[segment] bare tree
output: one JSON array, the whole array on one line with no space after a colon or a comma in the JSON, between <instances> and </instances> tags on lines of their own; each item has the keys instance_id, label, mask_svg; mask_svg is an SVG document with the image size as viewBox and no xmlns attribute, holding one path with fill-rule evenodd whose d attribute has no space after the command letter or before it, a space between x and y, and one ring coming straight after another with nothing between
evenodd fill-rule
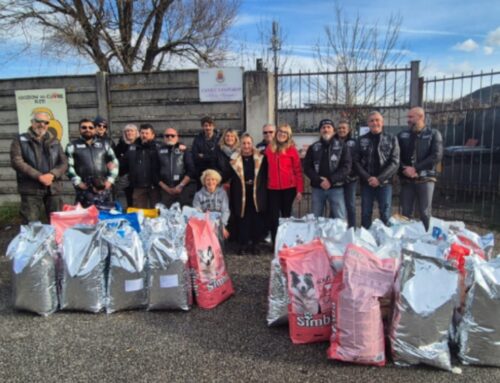
<instances>
[{"instance_id":1,"label":"bare tree","mask_svg":"<svg viewBox=\"0 0 500 383\"><path fill-rule=\"evenodd\" d=\"M24 28L27 45L32 37L30 26L40 26L43 33L41 39L45 49L54 51L61 56L75 53L93 61L102 72L117 72L152 71L170 67L175 63L187 61L199 65L220 63L224 58L228 44L226 34L233 22L239 9L240 0L73 0L17 0L2 2L0 9L0 28Z\"/></svg>"},{"instance_id":2,"label":"bare tree","mask_svg":"<svg viewBox=\"0 0 500 383\"><path fill-rule=\"evenodd\" d=\"M386 72L384 69L397 67L405 56L405 51L403 44L399 41L402 18L398 15L390 15L382 26L372 20L362 20L358 13L352 21L348 18L341 7L337 3L334 24L325 27L325 33L326 41L319 41L316 47L316 61L318 72L336 72L325 76L318 86L322 101L326 104L338 104L343 106L346 112L344 116L353 120L359 120L360 109L356 105L375 106L382 105L390 100L392 104L402 97L404 81L398 81L398 72Z\"/></svg>"}]
</instances>

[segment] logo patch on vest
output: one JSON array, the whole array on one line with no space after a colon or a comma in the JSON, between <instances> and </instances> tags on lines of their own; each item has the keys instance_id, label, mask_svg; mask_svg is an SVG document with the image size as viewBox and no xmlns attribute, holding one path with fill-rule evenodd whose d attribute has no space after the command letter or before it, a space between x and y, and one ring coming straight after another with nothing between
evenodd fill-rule
<instances>
[{"instance_id":1,"label":"logo patch on vest","mask_svg":"<svg viewBox=\"0 0 500 383\"><path fill-rule=\"evenodd\" d=\"M169 149L161 149L160 152L160 154L168 154L169 153Z\"/></svg>"},{"instance_id":2,"label":"logo patch on vest","mask_svg":"<svg viewBox=\"0 0 500 383\"><path fill-rule=\"evenodd\" d=\"M336 154L332 154L330 158L331 161L337 161L338 159L338 158Z\"/></svg>"},{"instance_id":3,"label":"logo patch on vest","mask_svg":"<svg viewBox=\"0 0 500 383\"><path fill-rule=\"evenodd\" d=\"M20 136L20 141L29 141L27 137L24 136Z\"/></svg>"},{"instance_id":4,"label":"logo patch on vest","mask_svg":"<svg viewBox=\"0 0 500 383\"><path fill-rule=\"evenodd\" d=\"M134 151L136 150L136 146L134 145L135 146L131 146L130 145L129 150Z\"/></svg>"},{"instance_id":5,"label":"logo patch on vest","mask_svg":"<svg viewBox=\"0 0 500 383\"><path fill-rule=\"evenodd\" d=\"M410 133L408 132L402 132L400 135L401 138L406 139L410 137Z\"/></svg>"},{"instance_id":6,"label":"logo patch on vest","mask_svg":"<svg viewBox=\"0 0 500 383\"><path fill-rule=\"evenodd\" d=\"M84 144L76 144L76 148L81 149L85 149L86 147L86 145Z\"/></svg>"},{"instance_id":7,"label":"logo patch on vest","mask_svg":"<svg viewBox=\"0 0 500 383\"><path fill-rule=\"evenodd\" d=\"M100 142L95 142L94 145L95 148L102 148L102 143Z\"/></svg>"},{"instance_id":8,"label":"logo patch on vest","mask_svg":"<svg viewBox=\"0 0 500 383\"><path fill-rule=\"evenodd\" d=\"M347 141L347 146L352 147L356 146L355 145L355 141L351 140Z\"/></svg>"}]
</instances>

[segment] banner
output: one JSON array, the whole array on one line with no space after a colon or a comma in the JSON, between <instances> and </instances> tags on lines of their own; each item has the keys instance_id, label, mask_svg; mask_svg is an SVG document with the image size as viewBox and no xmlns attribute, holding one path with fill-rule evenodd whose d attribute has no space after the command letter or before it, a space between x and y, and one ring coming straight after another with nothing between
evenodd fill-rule
<instances>
[{"instance_id":1,"label":"banner","mask_svg":"<svg viewBox=\"0 0 500 383\"><path fill-rule=\"evenodd\" d=\"M198 73L199 77L199 96L201 102L241 101L243 100L243 69L240 67L227 67L225 68L215 68L199 69Z\"/></svg>"},{"instance_id":2,"label":"banner","mask_svg":"<svg viewBox=\"0 0 500 383\"><path fill-rule=\"evenodd\" d=\"M38 112L45 112L50 116L50 121L48 129L59 139L64 149L67 145L69 136L66 98L65 89L37 89L33 90L23 90L15 91L16 103L19 127L19 132L24 134L31 125L31 114Z\"/></svg>"}]
</instances>

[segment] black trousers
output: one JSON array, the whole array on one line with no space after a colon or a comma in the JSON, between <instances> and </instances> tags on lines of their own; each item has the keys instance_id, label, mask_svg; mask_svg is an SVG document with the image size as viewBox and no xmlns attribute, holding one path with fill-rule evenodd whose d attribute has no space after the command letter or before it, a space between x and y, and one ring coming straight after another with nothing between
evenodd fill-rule
<instances>
[{"instance_id":1,"label":"black trousers","mask_svg":"<svg viewBox=\"0 0 500 383\"><path fill-rule=\"evenodd\" d=\"M290 217L292 209L293 202L297 193L296 188L288 188L290 189L275 190L268 189L268 216L270 221L269 226L271 232L273 243L275 242L276 235L279 224L279 220L280 216L284 218Z\"/></svg>"}]
</instances>

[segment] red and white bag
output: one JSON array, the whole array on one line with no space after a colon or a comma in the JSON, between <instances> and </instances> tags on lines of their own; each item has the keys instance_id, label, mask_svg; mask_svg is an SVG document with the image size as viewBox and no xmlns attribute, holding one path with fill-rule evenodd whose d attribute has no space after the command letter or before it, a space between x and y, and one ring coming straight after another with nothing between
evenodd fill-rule
<instances>
[{"instance_id":1,"label":"red and white bag","mask_svg":"<svg viewBox=\"0 0 500 383\"><path fill-rule=\"evenodd\" d=\"M287 277L287 287L289 298L288 315L290 338L294 344L302 344L325 341L330 338L331 330L331 292L333 275L326 250L320 240L314 240L306 244L282 249L279 253L280 262Z\"/></svg>"},{"instance_id":2,"label":"red and white bag","mask_svg":"<svg viewBox=\"0 0 500 383\"><path fill-rule=\"evenodd\" d=\"M327 352L328 358L349 362L381 366L385 365L385 343L381 310L379 298L390 295L393 288L396 269L396 259L380 259L369 251L356 245L349 244L344 255L344 266L342 272L336 275L332 290L332 332L330 340L331 344Z\"/></svg>"},{"instance_id":3,"label":"red and white bag","mask_svg":"<svg viewBox=\"0 0 500 383\"><path fill-rule=\"evenodd\" d=\"M232 282L226 270L223 256L219 241L214 227L208 216L204 219L190 218L187 225L185 241L189 259L190 268L196 300L199 307L206 309L214 308L234 294Z\"/></svg>"},{"instance_id":4,"label":"red and white bag","mask_svg":"<svg viewBox=\"0 0 500 383\"><path fill-rule=\"evenodd\" d=\"M76 226L78 224L86 224L93 225L97 224L99 212L97 208L93 205L87 208L83 208L80 204L74 205L63 205L63 211L57 212L52 212L50 216L50 221L56 232L56 241L59 245L62 241L62 237L66 229Z\"/></svg>"}]
</instances>

